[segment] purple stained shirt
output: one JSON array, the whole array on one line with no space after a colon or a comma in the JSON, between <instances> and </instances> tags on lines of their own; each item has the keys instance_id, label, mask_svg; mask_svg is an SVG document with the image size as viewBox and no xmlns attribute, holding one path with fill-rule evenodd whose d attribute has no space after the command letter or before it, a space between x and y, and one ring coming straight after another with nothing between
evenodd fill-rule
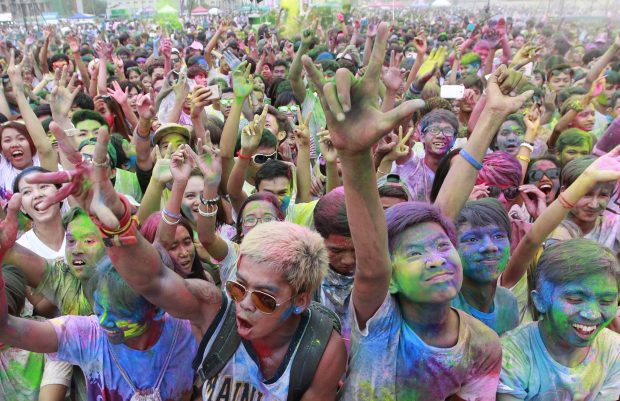
<instances>
[{"instance_id":1,"label":"purple stained shirt","mask_svg":"<svg viewBox=\"0 0 620 401\"><path fill-rule=\"evenodd\" d=\"M190 321L176 319L165 313L163 331L158 341L152 347L143 351L132 349L123 344L110 344L96 316L64 316L50 320L54 327L58 338L58 352L50 355L50 359L68 362L80 366L86 379L89 401L129 401L134 393L119 371L110 354L110 348L113 349L119 364L125 371L137 389L145 390L153 388L156 382L173 341L175 329L178 325L179 332L176 344L172 350L172 357L163 377L160 388L162 401L189 401L192 392L193 378L192 362L197 350L197 343L191 331Z\"/></svg>"},{"instance_id":2,"label":"purple stained shirt","mask_svg":"<svg viewBox=\"0 0 620 401\"><path fill-rule=\"evenodd\" d=\"M390 173L399 174L401 178L406 184L412 196L412 201L430 202L430 195L433 183L436 174L424 163L424 158L412 153L412 157L402 164L394 163Z\"/></svg>"}]
</instances>

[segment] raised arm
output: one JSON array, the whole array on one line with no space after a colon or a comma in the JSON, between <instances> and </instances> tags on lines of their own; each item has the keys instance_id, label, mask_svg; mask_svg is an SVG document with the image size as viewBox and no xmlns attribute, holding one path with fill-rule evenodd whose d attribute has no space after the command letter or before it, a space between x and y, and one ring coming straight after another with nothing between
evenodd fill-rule
<instances>
[{"instance_id":1,"label":"raised arm","mask_svg":"<svg viewBox=\"0 0 620 401\"><path fill-rule=\"evenodd\" d=\"M107 94L107 79L108 75L107 68L107 63L111 61L112 53L112 45L108 43L98 43L96 46L96 50L99 57L99 64L97 80L97 86L98 94L103 95Z\"/></svg>"},{"instance_id":2,"label":"raised arm","mask_svg":"<svg viewBox=\"0 0 620 401\"><path fill-rule=\"evenodd\" d=\"M503 287L512 288L526 272L528 266L534 258L539 248L543 242L566 217L572 205L574 205L594 187L599 184L609 182L616 182L620 177L620 145L610 152L594 161L567 189L562 192L555 201L548 206L545 210L535 221L532 227L519 243L508 262L507 266L502 274L500 283Z\"/></svg>"},{"instance_id":3,"label":"raised arm","mask_svg":"<svg viewBox=\"0 0 620 401\"><path fill-rule=\"evenodd\" d=\"M136 100L137 110L139 118L137 126L132 136L132 143L135 144L136 150L136 163L138 168L143 171L148 171L152 169L154 163L151 154L151 142L150 137L152 120L155 115L155 111L153 107L153 103L152 94L139 94Z\"/></svg>"},{"instance_id":4,"label":"raised arm","mask_svg":"<svg viewBox=\"0 0 620 401\"><path fill-rule=\"evenodd\" d=\"M2 274L2 268L0 263L0 343L8 344L15 347L28 350L35 352L46 353L56 352L58 348L57 336L51 323L44 321L39 321L17 317L9 314L6 293L6 285ZM15 244L15 240L18 227L17 217L17 213L21 205L21 194L15 194L9 202L7 215L6 219L0 222L0 262L9 263L4 257L7 250L11 249ZM15 314L20 311L14 311Z\"/></svg>"},{"instance_id":5,"label":"raised arm","mask_svg":"<svg viewBox=\"0 0 620 401\"><path fill-rule=\"evenodd\" d=\"M32 183L41 182L69 183L61 188L56 195L44 200L42 207L46 207L71 194L83 208L88 211L92 219L99 227L107 247L108 254L115 268L133 289L152 303L160 307L175 317L189 320L204 331L209 326L219 309L221 302L221 291L211 283L205 281L202 296L196 295L188 289L186 281L162 263L158 251L139 234L136 220L132 215L132 207L126 199L122 198L115 192L106 170L101 166L105 166L109 133L105 126L99 130L92 163L82 161L80 153L71 148L63 131L55 124L51 124L51 128L58 140L60 149L67 153L67 157L77 168L67 173L39 173L28 176L27 180ZM88 181L90 186L82 185Z\"/></svg>"},{"instance_id":6,"label":"raised arm","mask_svg":"<svg viewBox=\"0 0 620 401\"><path fill-rule=\"evenodd\" d=\"M533 95L533 91L529 90L515 97L509 96L510 92L516 87L523 78L521 74L513 70L509 70L504 66L500 66L488 80L486 104L472 133L464 148L454 161L437 197L436 203L448 218L455 220L469 196L474 185L479 170L482 166L480 162L485 154L495 133L508 115L518 110L527 99Z\"/></svg>"},{"instance_id":7,"label":"raised arm","mask_svg":"<svg viewBox=\"0 0 620 401\"><path fill-rule=\"evenodd\" d=\"M67 38L67 43L69 44L75 65L80 73L80 77L84 85L84 88L90 88L90 77L88 71L88 69L82 60L80 52L80 48L79 39L71 33Z\"/></svg>"},{"instance_id":8,"label":"raised arm","mask_svg":"<svg viewBox=\"0 0 620 401\"><path fill-rule=\"evenodd\" d=\"M297 188L297 194L296 203L303 203L311 201L310 189L311 183L311 168L312 168L310 160L310 138L309 123L312 113L312 111L308 113L305 120L303 119L300 108L298 110L298 125L294 131L295 139L298 151L296 162Z\"/></svg>"},{"instance_id":9,"label":"raised arm","mask_svg":"<svg viewBox=\"0 0 620 401\"><path fill-rule=\"evenodd\" d=\"M302 56L307 53L315 37L314 33L316 30L318 24L318 20L313 24L312 28L308 27L302 31L302 37L301 44L293 59L290 68L288 77L294 94L302 104L305 99L306 93L306 88L302 78L302 68L303 68L301 60ZM258 69L256 73L261 73Z\"/></svg>"},{"instance_id":10,"label":"raised arm","mask_svg":"<svg viewBox=\"0 0 620 401\"><path fill-rule=\"evenodd\" d=\"M328 130L325 130L318 133L319 141L320 151L325 161L326 177L325 192L328 193L334 189L341 185L337 164L338 155L336 150L334 147Z\"/></svg>"},{"instance_id":11,"label":"raised arm","mask_svg":"<svg viewBox=\"0 0 620 401\"><path fill-rule=\"evenodd\" d=\"M608 64L612 62L614 57L620 50L620 34L619 32L615 39L615 40L602 56L597 59L590 70L588 72L586 76L586 89L589 89L592 84L599 78L601 73L605 68Z\"/></svg>"},{"instance_id":12,"label":"raised arm","mask_svg":"<svg viewBox=\"0 0 620 401\"><path fill-rule=\"evenodd\" d=\"M233 87L235 99L233 103L228 117L225 122L220 142L220 146L222 165L222 173L220 185L221 192L226 193L228 179L234 164L234 150L236 145L242 108L244 102L247 97L253 91L253 82L250 73L251 66L244 60L233 73Z\"/></svg>"},{"instance_id":13,"label":"raised arm","mask_svg":"<svg viewBox=\"0 0 620 401\"><path fill-rule=\"evenodd\" d=\"M26 97L23 90L24 84L22 76L22 68L25 58L18 64L15 64L15 56L14 51L12 49L8 72L15 94L20 112L40 158L41 166L51 171L57 171L57 156L46 134L40 121L35 114Z\"/></svg>"},{"instance_id":14,"label":"raised arm","mask_svg":"<svg viewBox=\"0 0 620 401\"><path fill-rule=\"evenodd\" d=\"M348 221L356 254L357 264L352 298L360 327L364 328L368 319L373 316L385 299L388 292L391 270L387 242L387 229L377 189L371 150L372 145L392 129L401 120L412 115L414 111L422 106L423 102L416 100L405 102L386 113L379 112L377 101L381 71L385 54L388 31L388 25L382 22L378 28L377 37L366 73L358 81L347 69L339 69L336 74L336 83L326 82L309 57L304 56L303 63L310 78L315 84L325 113L332 143L339 153L342 165Z\"/></svg>"}]
</instances>

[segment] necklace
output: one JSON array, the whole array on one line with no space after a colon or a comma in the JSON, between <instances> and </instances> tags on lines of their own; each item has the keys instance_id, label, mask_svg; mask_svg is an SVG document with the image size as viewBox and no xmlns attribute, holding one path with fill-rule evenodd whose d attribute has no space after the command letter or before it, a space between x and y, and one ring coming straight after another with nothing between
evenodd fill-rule
<instances>
[{"instance_id":1,"label":"necklace","mask_svg":"<svg viewBox=\"0 0 620 401\"><path fill-rule=\"evenodd\" d=\"M160 387L164 374L168 367L178 338L179 332L180 321L177 321L175 327L173 340L163 365L160 371L155 384L151 389L138 390L135 385L134 385L126 371L120 366L115 353L112 347L109 347L109 351L113 361L122 376L134 393L130 400L131 401L162 401L160 391Z\"/></svg>"}]
</instances>

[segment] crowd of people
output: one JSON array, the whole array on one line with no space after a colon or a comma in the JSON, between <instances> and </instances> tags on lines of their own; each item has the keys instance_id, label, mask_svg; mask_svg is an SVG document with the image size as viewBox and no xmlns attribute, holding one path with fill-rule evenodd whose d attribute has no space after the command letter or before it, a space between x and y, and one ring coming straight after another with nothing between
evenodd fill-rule
<instances>
[{"instance_id":1,"label":"crowd of people","mask_svg":"<svg viewBox=\"0 0 620 401\"><path fill-rule=\"evenodd\" d=\"M620 399L619 250L620 246L620 35L609 25L501 14L404 14L388 24L382 16L355 12L339 13L333 21L312 12L302 17L279 12L273 24L252 25L243 17L186 22L180 30L152 21L115 21L96 26L46 26L39 32L2 30L0 104L0 259L0 399L8 401L372 400L466 400L616 401Z\"/></svg>"}]
</instances>

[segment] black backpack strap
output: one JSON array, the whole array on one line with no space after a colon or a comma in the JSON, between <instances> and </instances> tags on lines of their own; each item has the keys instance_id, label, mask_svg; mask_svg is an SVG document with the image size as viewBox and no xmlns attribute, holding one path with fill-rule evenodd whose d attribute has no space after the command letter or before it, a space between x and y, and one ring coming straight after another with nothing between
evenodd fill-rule
<instances>
[{"instance_id":1,"label":"black backpack strap","mask_svg":"<svg viewBox=\"0 0 620 401\"><path fill-rule=\"evenodd\" d=\"M218 313L218 315L201 341L197 355L193 362L193 366L197 374L194 387L200 389L205 382L218 374L234 354L239 346L241 340L237 333L235 306L234 302L230 301L225 297L222 307ZM223 319L222 326L214 340L208 354L203 357L204 352L207 345L218 325L220 319Z\"/></svg>"},{"instance_id":2,"label":"black backpack strap","mask_svg":"<svg viewBox=\"0 0 620 401\"><path fill-rule=\"evenodd\" d=\"M336 314L322 305L312 301L308 309L310 316L306 329L299 345L291 367L289 383L288 401L295 401L300 400L309 387L313 379L321 359L327 346L332 330L340 331L340 322Z\"/></svg>"}]
</instances>

